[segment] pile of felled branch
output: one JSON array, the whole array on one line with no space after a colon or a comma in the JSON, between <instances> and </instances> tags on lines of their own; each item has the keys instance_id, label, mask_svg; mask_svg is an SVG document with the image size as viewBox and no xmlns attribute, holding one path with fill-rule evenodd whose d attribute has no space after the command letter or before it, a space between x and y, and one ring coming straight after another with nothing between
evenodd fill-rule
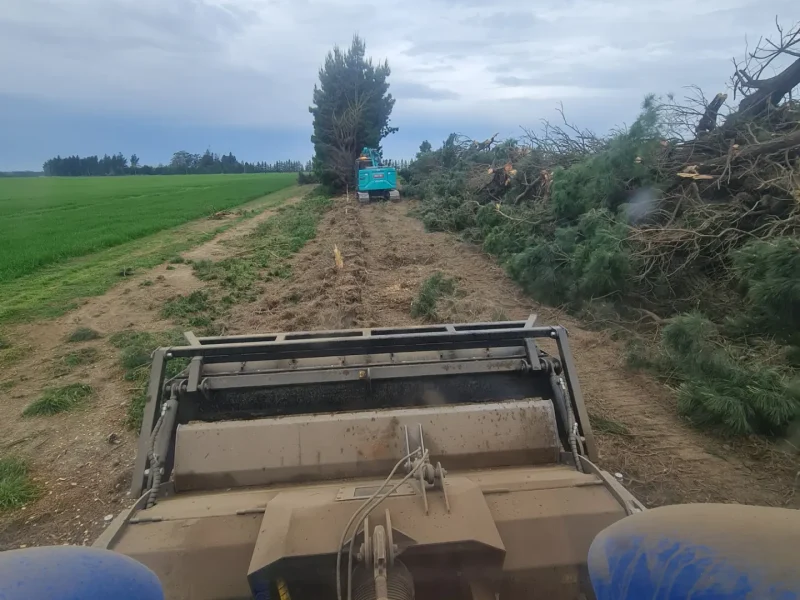
<instances>
[{"instance_id":1,"label":"pile of felled branch","mask_svg":"<svg viewBox=\"0 0 800 600\"><path fill-rule=\"evenodd\" d=\"M735 73L732 79L734 94L743 96L736 110L718 119L727 95L721 93L707 103L698 89L688 104L667 103L665 112L674 137L655 160L660 172L670 174L662 184L662 196L646 222L631 227L628 241L641 266L636 277L644 296L665 295L692 301L710 293L708 286L724 286L730 279L727 272L731 251L753 240L800 234L800 103L791 99L791 93L800 83L800 27L799 23L787 33L778 25L779 41L761 40L741 65L735 61ZM789 61L777 75L766 78L762 76L768 66L774 66L782 59ZM682 289L670 289L674 281L681 281Z\"/></svg>"},{"instance_id":2,"label":"pile of felled branch","mask_svg":"<svg viewBox=\"0 0 800 600\"><path fill-rule=\"evenodd\" d=\"M706 139L703 154L692 150L692 158L699 159L680 166L647 222L631 227L628 241L642 265L637 277L645 293L659 288L663 297L664 287L681 275L691 275L680 290L668 289L668 295L690 301L713 294L708 285L725 286L730 281L727 271L731 251L753 240L800 234L800 124L797 119L797 107L790 103L781 107L781 112L792 119L792 130L780 127L766 135L752 135L758 121L738 121L739 129L729 146L715 156L707 150L713 146Z\"/></svg>"}]
</instances>

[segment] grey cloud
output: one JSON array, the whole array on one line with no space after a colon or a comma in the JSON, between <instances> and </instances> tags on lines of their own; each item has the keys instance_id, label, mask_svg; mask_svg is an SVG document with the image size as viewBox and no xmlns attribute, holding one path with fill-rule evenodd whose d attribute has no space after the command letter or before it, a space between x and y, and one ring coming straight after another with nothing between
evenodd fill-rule
<instances>
[{"instance_id":1,"label":"grey cloud","mask_svg":"<svg viewBox=\"0 0 800 600\"><path fill-rule=\"evenodd\" d=\"M389 90L398 101L414 99L441 100L454 100L459 99L460 95L450 90L436 89L424 84L406 82L392 83Z\"/></svg>"},{"instance_id":2,"label":"grey cloud","mask_svg":"<svg viewBox=\"0 0 800 600\"><path fill-rule=\"evenodd\" d=\"M472 40L459 40L455 41L433 40L415 43L412 47L403 53L412 57L423 57L427 55L442 56L448 59L461 59L472 53L491 47L495 42L490 39L476 39Z\"/></svg>"},{"instance_id":3,"label":"grey cloud","mask_svg":"<svg viewBox=\"0 0 800 600\"><path fill-rule=\"evenodd\" d=\"M330 11L319 10L317 5L311 4L307 0L301 4L306 8L297 17L298 23L307 25L331 27L336 25L346 28L345 31L350 35L357 30L360 22L364 20L364 16L373 14L376 10L374 6L368 3L354 3L338 6L335 11Z\"/></svg>"},{"instance_id":4,"label":"grey cloud","mask_svg":"<svg viewBox=\"0 0 800 600\"><path fill-rule=\"evenodd\" d=\"M0 14L0 32L18 40L24 39L52 48L57 52L69 51L84 55L101 53L106 56L139 49L152 49L173 53L197 53L210 52L219 48L224 38L239 33L248 21L255 17L252 12L233 7L222 7L195 0L172 0L156 7L136 4L125 4L112 0L93 6L86 5L69 11L63 4L40 0L32 0L30 5L49 17L38 21L31 19L5 22Z\"/></svg>"},{"instance_id":5,"label":"grey cloud","mask_svg":"<svg viewBox=\"0 0 800 600\"><path fill-rule=\"evenodd\" d=\"M319 66L333 44L347 45L356 29L366 38L368 53L377 59L387 58L392 68L391 91L397 97L396 124L449 121L469 129L471 124L499 120L510 129L548 115L566 89L565 103L599 124L618 117L632 119L643 94L650 92L680 91L681 86L696 83L715 94L730 74L729 56L744 51L744 37L771 33L773 14L793 15L795 0L673 0L673 5L627 0L545 0L534 3L520 0L406 0L402 3L329 0L6 0L0 16L0 80L8 92L77 104L89 110L107 107L165 118L190 118L255 126L287 123L309 124L307 108ZM526 87L537 88L538 99L524 98Z\"/></svg>"},{"instance_id":6,"label":"grey cloud","mask_svg":"<svg viewBox=\"0 0 800 600\"><path fill-rule=\"evenodd\" d=\"M486 70L490 73L497 73L495 74L507 73L515 71L518 67L514 63L506 62L501 62L501 63L489 65Z\"/></svg>"},{"instance_id":7,"label":"grey cloud","mask_svg":"<svg viewBox=\"0 0 800 600\"><path fill-rule=\"evenodd\" d=\"M448 9L452 9L452 7L464 7L468 8L473 7L480 7L486 5L486 0L433 0L434 3L445 5Z\"/></svg>"},{"instance_id":8,"label":"grey cloud","mask_svg":"<svg viewBox=\"0 0 800 600\"><path fill-rule=\"evenodd\" d=\"M533 33L534 29L543 23L535 15L528 11L500 11L478 19L471 19L466 22L477 24L490 31L490 35L497 36L496 41L506 42L525 37Z\"/></svg>"},{"instance_id":9,"label":"grey cloud","mask_svg":"<svg viewBox=\"0 0 800 600\"><path fill-rule=\"evenodd\" d=\"M513 76L501 76L494 79L496 83L503 86L514 87L522 87L542 83L538 78L524 78Z\"/></svg>"},{"instance_id":10,"label":"grey cloud","mask_svg":"<svg viewBox=\"0 0 800 600\"><path fill-rule=\"evenodd\" d=\"M709 59L700 62L673 55L668 60L651 63L635 61L625 64L610 64L588 69L568 67L562 70L555 71L546 68L545 64L539 61L508 63L500 66L495 72L502 73L520 73L513 75L499 75L493 79L497 85L511 88L548 85L557 86L576 86L596 89L615 90L639 90L640 94L653 93L661 94L672 92L680 94L681 88L691 85L700 85L710 96L724 89L727 74L731 72L730 61L726 58ZM716 73L718 77L709 77L710 73Z\"/></svg>"}]
</instances>

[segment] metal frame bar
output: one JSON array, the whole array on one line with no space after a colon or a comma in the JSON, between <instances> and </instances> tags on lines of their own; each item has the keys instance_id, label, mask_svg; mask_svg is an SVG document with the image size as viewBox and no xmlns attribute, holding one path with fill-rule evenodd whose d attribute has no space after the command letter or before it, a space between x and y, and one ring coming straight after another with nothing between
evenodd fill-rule
<instances>
[{"instance_id":1,"label":"metal frame bar","mask_svg":"<svg viewBox=\"0 0 800 600\"><path fill-rule=\"evenodd\" d=\"M577 378L577 374L569 344L568 331L563 327L555 327L557 344L568 389L570 393L569 401L573 403L573 409L577 415L579 431L585 438L584 443L588 458L593 461L597 460L598 454L587 410L585 406L581 389Z\"/></svg>"},{"instance_id":2,"label":"metal frame bar","mask_svg":"<svg viewBox=\"0 0 800 600\"><path fill-rule=\"evenodd\" d=\"M138 441L136 458L133 471L130 492L131 497L140 497L144 484L144 473L147 459L149 439L156 420L155 414L160 403L166 366L167 349L159 348L153 354L147 396L147 402L144 408L142 424Z\"/></svg>"},{"instance_id":3,"label":"metal frame bar","mask_svg":"<svg viewBox=\"0 0 800 600\"><path fill-rule=\"evenodd\" d=\"M526 362L521 359L500 359L502 360L447 362L424 364L372 366L361 369L355 368L341 368L301 371L288 371L256 374L224 375L206 378L202 389L211 390L226 390L271 387L315 383L331 383L362 380L367 381L449 375L500 372L517 372L526 368Z\"/></svg>"},{"instance_id":4,"label":"metal frame bar","mask_svg":"<svg viewBox=\"0 0 800 600\"><path fill-rule=\"evenodd\" d=\"M462 355L469 350L448 350L447 352L425 351L406 353L351 355L344 357L332 357L329 362L323 363L303 364L297 361L285 360L249 360L245 362L240 360L213 362L203 362L202 356L193 358L191 362L198 361L202 364L202 375L206 377L214 377L222 375L244 375L290 371L295 372L321 371L340 368L361 369L386 366L439 364L446 362L456 368L461 368L459 363L473 363L477 361L527 359L535 355L535 365L530 365L533 370L542 368L536 352L535 344L527 339L527 349L521 346L493 347L483 350L483 356L477 357L473 354L469 356ZM307 360L322 361L326 357L318 357ZM188 378L192 378L190 362Z\"/></svg>"},{"instance_id":5,"label":"metal frame bar","mask_svg":"<svg viewBox=\"0 0 800 600\"><path fill-rule=\"evenodd\" d=\"M137 498L143 489L149 439L162 398L166 361L171 358L184 357L191 358L189 373L194 388L202 377L202 364L323 357L440 350L470 349L521 346L531 362L532 371L540 368L531 355L536 349L534 338L556 339L563 372L589 460L597 460L597 451L570 349L567 330L561 326L535 327L535 314L525 321L515 321L408 327L217 337L186 336L192 345L159 349L154 352L147 401L144 412L130 494ZM206 378L208 389L226 388L230 389L290 385L315 381L347 381L357 379L384 379L453 374L520 371L526 369L527 361L517 357L501 359L484 358L466 362L470 368L452 368L460 362L443 359L441 363L415 363L357 368L310 369L306 372L292 370L231 376L222 375Z\"/></svg>"},{"instance_id":6,"label":"metal frame bar","mask_svg":"<svg viewBox=\"0 0 800 600\"><path fill-rule=\"evenodd\" d=\"M192 337L202 345L211 345L223 343L270 342L276 341L279 336L282 340L321 339L348 337L368 337L389 335L451 332L455 330L507 329L533 329L537 315L533 314L527 321L513 321L481 322L461 324L426 325L420 326L367 328L361 329L327 330L292 332L279 332L263 334L252 334L225 336Z\"/></svg>"},{"instance_id":7,"label":"metal frame bar","mask_svg":"<svg viewBox=\"0 0 800 600\"><path fill-rule=\"evenodd\" d=\"M489 346L505 346L524 345L525 338L553 338L556 327L525 327L525 322L515 322L516 328L502 328L496 323L475 325L493 325L492 329L462 329L455 325L455 333L444 328L435 332L390 334L381 332L378 336L373 329L370 336L362 335L357 337L333 336L336 332L330 332L331 337L307 339L287 339L279 341L257 341L204 344L201 337L201 346L179 346L167 349L172 357L189 357L202 356L207 359L223 357L228 361L233 361L237 358L247 356L247 360L256 360L256 355L271 359L288 358L304 358L324 356L343 356L354 354L392 353L440 349L444 350L478 348Z\"/></svg>"},{"instance_id":8,"label":"metal frame bar","mask_svg":"<svg viewBox=\"0 0 800 600\"><path fill-rule=\"evenodd\" d=\"M600 483L605 486L615 499L622 505L625 510L627 515L630 515L647 510L645 506L608 473L602 470L587 457L581 456L580 459L586 471L595 475L601 480Z\"/></svg>"},{"instance_id":9,"label":"metal frame bar","mask_svg":"<svg viewBox=\"0 0 800 600\"><path fill-rule=\"evenodd\" d=\"M197 336L192 332L190 331L186 331L188 332L184 332L184 336L188 343L193 346L200 345L200 342Z\"/></svg>"}]
</instances>

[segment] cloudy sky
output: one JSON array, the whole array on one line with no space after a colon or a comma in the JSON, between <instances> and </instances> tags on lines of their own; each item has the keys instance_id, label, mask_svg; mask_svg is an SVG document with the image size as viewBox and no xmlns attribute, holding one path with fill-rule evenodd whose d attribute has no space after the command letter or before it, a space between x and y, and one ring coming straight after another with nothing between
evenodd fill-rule
<instances>
[{"instance_id":1,"label":"cloudy sky","mask_svg":"<svg viewBox=\"0 0 800 600\"><path fill-rule=\"evenodd\" d=\"M383 144L387 157L411 157L424 137L436 145L452 130L482 138L497 132L514 136L520 125L535 126L541 117L552 118L560 100L572 121L599 131L633 120L645 93L682 92L683 85L700 84L709 96L724 89L731 71L730 58L743 52L745 41L773 31L776 14L785 22L800 18L796 0L432 0L368 2L364 0L3 0L0 12L0 169L37 169L54 154L138 153L144 163L167 162L174 150L233 152L241 159L268 160L311 157L309 101L320 63L333 44L347 45L356 31L366 40L369 55L390 60L391 90L397 100L391 123L401 129Z\"/></svg>"}]
</instances>

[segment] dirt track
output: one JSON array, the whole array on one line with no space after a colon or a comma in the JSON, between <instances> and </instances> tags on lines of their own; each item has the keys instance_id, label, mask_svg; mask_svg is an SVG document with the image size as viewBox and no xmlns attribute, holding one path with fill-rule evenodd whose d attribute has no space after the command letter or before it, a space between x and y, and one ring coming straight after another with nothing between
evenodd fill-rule
<instances>
[{"instance_id":1,"label":"dirt track","mask_svg":"<svg viewBox=\"0 0 800 600\"><path fill-rule=\"evenodd\" d=\"M627 425L629 435L598 435L602 466L622 475L624 483L648 505L698 501L740 502L776 506L798 506L790 472L762 459L768 447L759 442L740 443L734 447L693 430L676 416L670 391L647 376L632 373L622 365L622 349L605 334L582 329L572 318L529 301L491 259L444 233L426 233L420 222L408 214L410 203L379 204L363 207L340 198L323 219L316 238L291 259L293 277L267 283L259 301L235 307L225 324L229 334L415 324L409 310L422 282L436 270L458 279L460 293L440 310L442 321L521 319L538 312L540 324L560 323L568 328L589 413ZM154 332L172 327L158 312L165 298L202 287L186 264L167 270L164 264L55 321L19 327L19 334L29 338L33 352L13 370L27 378L10 393L10 401L0 404L3 450L16 446L34 457L34 472L46 495L26 511L0 520L0 549L34 544L91 542L104 527L104 516L121 510L135 450L134 435L123 428L127 391L114 352L102 339L93 343L108 351L107 357L71 377L90 383L99 391L94 411L23 422L18 411L39 392L48 377L63 335L77 325L88 325L107 333L133 327ZM192 252L192 256L218 259L226 256L226 245L213 242ZM232 241L253 229L247 222L225 234ZM334 268L334 244L343 252L344 269ZM109 444L106 437L115 432L119 443ZM144 279L155 281L149 288L137 285Z\"/></svg>"},{"instance_id":2,"label":"dirt track","mask_svg":"<svg viewBox=\"0 0 800 600\"><path fill-rule=\"evenodd\" d=\"M254 306L239 306L228 323L228 331L237 333L403 325L420 323L410 316L410 306L423 281L437 270L458 279L462 294L441 310L441 320L459 322L525 318L531 313L538 313L540 324L562 324L568 328L588 412L627 425L630 435L598 434L602 465L609 471L622 474L625 485L649 506L685 502L735 502L776 506L800 506L793 493L792 474L762 460L766 447L754 441L734 447L694 430L677 416L671 391L650 377L632 372L623 366L624 349L606 333L586 330L567 315L527 299L499 266L477 249L465 245L446 233L427 233L419 220L409 215L409 203L375 204L365 207L341 200L326 216L317 235L293 260L293 279L269 284L263 298ZM333 246L338 246L344 257L344 270L334 269Z\"/></svg>"},{"instance_id":3,"label":"dirt track","mask_svg":"<svg viewBox=\"0 0 800 600\"><path fill-rule=\"evenodd\" d=\"M130 277L101 296L87 299L81 307L57 319L8 328L14 339L23 340L27 347L26 355L21 361L2 372L2 380L16 384L10 390L0 393L0 454L21 454L31 460L35 484L42 490L42 497L30 507L0 517L0 550L29 545L92 543L107 523L105 516L118 513L129 500L126 495L130 482L137 435L125 427L126 408L132 392L131 383L124 380L117 350L108 343L108 335L121 331L160 332L175 328L175 324L161 316L160 311L166 300L178 294L186 294L205 286L194 275L190 264L163 265ZM20 413L46 386L79 383L89 383L96 392L89 409L41 418L23 419ZM219 259L225 257L225 242L251 232L257 224L273 215L275 210L265 210L184 254L187 259ZM59 358L68 351L91 346L98 350L99 360L65 375L53 377ZM64 338L77 327L89 327L101 333L104 338L74 345L64 344ZM193 229L215 229L220 223L219 219L204 219L191 224ZM300 199L295 197L284 204L290 204Z\"/></svg>"}]
</instances>

